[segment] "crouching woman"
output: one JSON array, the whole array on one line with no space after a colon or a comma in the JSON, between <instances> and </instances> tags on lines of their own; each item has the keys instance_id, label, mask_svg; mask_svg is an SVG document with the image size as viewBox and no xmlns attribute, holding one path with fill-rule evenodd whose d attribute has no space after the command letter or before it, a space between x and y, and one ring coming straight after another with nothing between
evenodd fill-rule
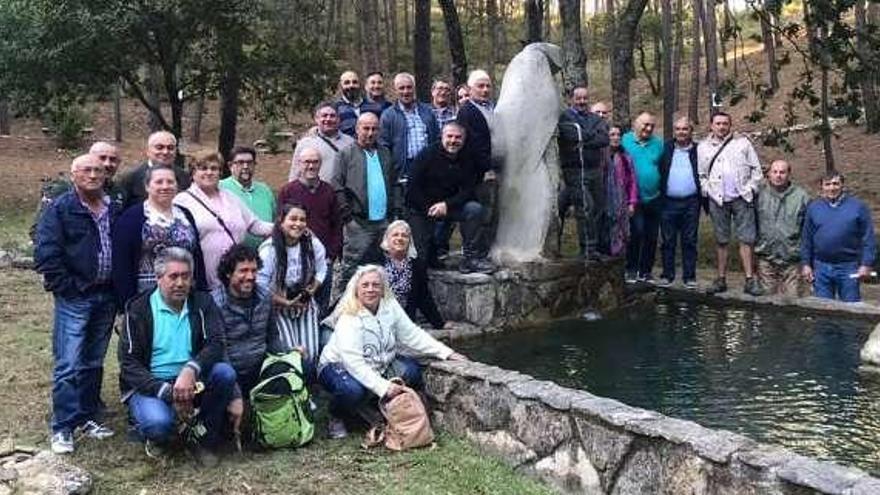
<instances>
[{"instance_id":1,"label":"crouching woman","mask_svg":"<svg viewBox=\"0 0 880 495\"><path fill-rule=\"evenodd\" d=\"M399 385L390 382L389 378L400 377L410 387L419 389L422 385L421 367L415 358L430 358L456 360L467 359L434 338L411 321L389 287L384 270L376 265L367 265L359 268L349 282L335 314L339 316L333 334L322 353L319 362L319 382L331 395L329 433L330 438L344 438L348 434L343 419L361 414L359 410L377 398L388 399L404 391Z\"/></svg>"}]
</instances>

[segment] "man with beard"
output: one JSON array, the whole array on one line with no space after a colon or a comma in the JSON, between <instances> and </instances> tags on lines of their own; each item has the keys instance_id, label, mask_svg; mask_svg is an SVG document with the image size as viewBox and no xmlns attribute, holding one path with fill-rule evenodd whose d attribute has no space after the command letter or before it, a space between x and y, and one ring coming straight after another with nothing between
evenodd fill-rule
<instances>
[{"instance_id":1,"label":"man with beard","mask_svg":"<svg viewBox=\"0 0 880 495\"><path fill-rule=\"evenodd\" d=\"M336 108L339 120L339 130L345 134L355 138L355 127L359 116L366 112L374 113L379 118L382 113L382 109L381 105L370 101L364 97L362 91L358 74L354 71L346 71L341 74L339 82L339 88L340 96L336 103Z\"/></svg>"}]
</instances>

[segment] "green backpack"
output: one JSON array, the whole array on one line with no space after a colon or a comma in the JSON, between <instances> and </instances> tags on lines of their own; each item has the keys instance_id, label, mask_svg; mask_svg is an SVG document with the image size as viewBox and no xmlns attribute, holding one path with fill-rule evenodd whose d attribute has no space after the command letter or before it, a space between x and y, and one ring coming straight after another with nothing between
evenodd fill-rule
<instances>
[{"instance_id":1,"label":"green backpack","mask_svg":"<svg viewBox=\"0 0 880 495\"><path fill-rule=\"evenodd\" d=\"M253 419L255 440L262 446L269 448L297 447L308 443L313 437L315 428L309 400L309 392L305 385L301 355L296 350L283 355L269 354L262 364L259 383L250 391L250 397Z\"/></svg>"}]
</instances>

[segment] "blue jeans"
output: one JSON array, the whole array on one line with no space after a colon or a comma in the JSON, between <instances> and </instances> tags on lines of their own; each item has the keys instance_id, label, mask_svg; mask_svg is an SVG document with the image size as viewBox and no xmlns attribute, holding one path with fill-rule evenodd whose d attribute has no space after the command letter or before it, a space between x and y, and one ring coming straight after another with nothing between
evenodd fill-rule
<instances>
[{"instance_id":1,"label":"blue jeans","mask_svg":"<svg viewBox=\"0 0 880 495\"><path fill-rule=\"evenodd\" d=\"M630 227L631 237L627 249L626 272L647 277L651 275L656 254L656 247L661 215L661 207L662 201L659 197L646 203L638 203L634 214L630 220Z\"/></svg>"},{"instance_id":2,"label":"blue jeans","mask_svg":"<svg viewBox=\"0 0 880 495\"><path fill-rule=\"evenodd\" d=\"M320 372L319 381L322 386L332 396L329 409L332 416L338 417L351 415L357 406L374 395L346 371L342 363L332 363L325 366ZM385 374L389 377L401 377L410 388L418 389L422 388L422 367L415 359L399 355L391 364Z\"/></svg>"},{"instance_id":3,"label":"blue jeans","mask_svg":"<svg viewBox=\"0 0 880 495\"><path fill-rule=\"evenodd\" d=\"M661 214L661 247L663 266L661 278L675 280L675 258L676 246L680 239L681 246L683 281L692 281L696 279L697 244L700 209L700 199L698 195L685 198L665 198Z\"/></svg>"},{"instance_id":4,"label":"blue jeans","mask_svg":"<svg viewBox=\"0 0 880 495\"><path fill-rule=\"evenodd\" d=\"M205 383L205 389L196 400L199 408L199 420L206 426L207 433L203 440L203 446L214 447L220 444L226 431L227 419L226 409L232 399L236 380L236 373L228 363L220 362L212 367ZM128 404L133 425L142 438L161 443L168 443L175 433L176 415L173 405L159 398L135 393L130 398Z\"/></svg>"},{"instance_id":5,"label":"blue jeans","mask_svg":"<svg viewBox=\"0 0 880 495\"><path fill-rule=\"evenodd\" d=\"M70 298L55 296L53 339L52 345L54 362L52 397L53 401L51 427L53 432L70 431L89 420L98 420L102 409L100 394L103 375L103 362L107 349L116 312L115 296L111 290L99 290L86 295Z\"/></svg>"},{"instance_id":6,"label":"blue jeans","mask_svg":"<svg viewBox=\"0 0 880 495\"><path fill-rule=\"evenodd\" d=\"M814 277L813 288L815 297L833 299L837 298L844 302L860 302L859 283L858 279L849 277L858 271L858 262L825 263L814 259L813 264Z\"/></svg>"},{"instance_id":7,"label":"blue jeans","mask_svg":"<svg viewBox=\"0 0 880 495\"><path fill-rule=\"evenodd\" d=\"M437 256L436 236L439 224L449 225L453 222L458 222L462 238L462 250L465 257L470 258L476 257L482 242L482 229L481 224L485 210L481 204L475 201L468 201L459 208L449 209L445 218L441 219L430 218L423 212L411 209L409 219L415 244L419 257L431 264Z\"/></svg>"}]
</instances>

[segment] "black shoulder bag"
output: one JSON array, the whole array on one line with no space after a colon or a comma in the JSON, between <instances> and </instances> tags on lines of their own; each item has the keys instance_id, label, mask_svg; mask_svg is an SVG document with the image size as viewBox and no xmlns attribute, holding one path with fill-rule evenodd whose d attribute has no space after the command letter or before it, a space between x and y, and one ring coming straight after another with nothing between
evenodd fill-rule
<instances>
[{"instance_id":1,"label":"black shoulder bag","mask_svg":"<svg viewBox=\"0 0 880 495\"><path fill-rule=\"evenodd\" d=\"M233 244L237 242L234 236L221 217L199 198L190 191L188 189L187 193L207 211L214 217L230 238Z\"/></svg>"},{"instance_id":2,"label":"black shoulder bag","mask_svg":"<svg viewBox=\"0 0 880 495\"><path fill-rule=\"evenodd\" d=\"M733 138L732 134L724 141L716 153L714 154L709 163L707 174L707 181L710 176L717 158L727 145ZM702 207L706 214L710 213L709 212L709 198L708 194L702 198Z\"/></svg>"}]
</instances>

